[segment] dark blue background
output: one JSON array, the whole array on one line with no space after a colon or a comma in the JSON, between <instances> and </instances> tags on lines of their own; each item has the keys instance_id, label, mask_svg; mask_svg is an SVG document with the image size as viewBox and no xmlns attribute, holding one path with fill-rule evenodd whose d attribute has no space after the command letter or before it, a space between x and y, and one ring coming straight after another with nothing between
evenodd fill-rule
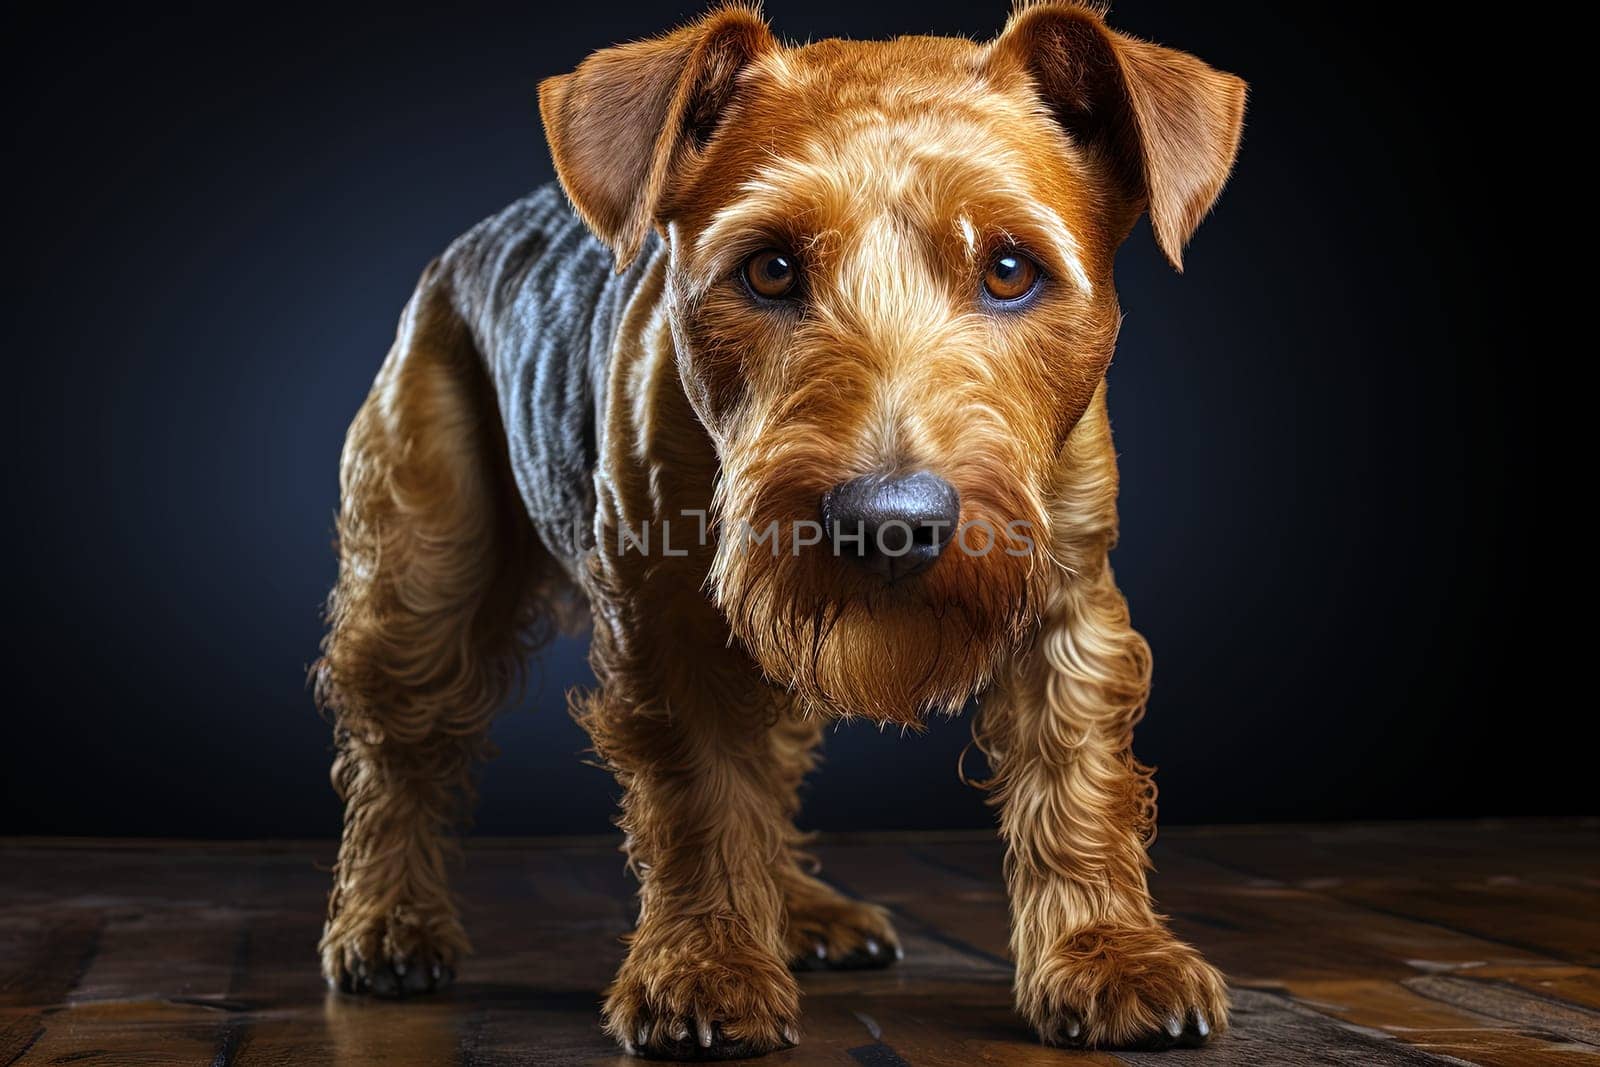
<instances>
[{"instance_id":1,"label":"dark blue background","mask_svg":"<svg viewBox=\"0 0 1600 1067\"><path fill-rule=\"evenodd\" d=\"M331 737L303 687L335 561L330 548L339 448L421 267L458 232L550 175L533 88L599 46L666 28L694 7L612 3L597 7L362 13L334 9L175 17L17 15L5 77L17 134L9 168L6 345L12 683L5 723L3 832L231 836L334 834L339 812L325 776ZM1124 537L1114 563L1157 658L1156 692L1137 752L1162 768L1163 816L1173 822L1564 812L1588 803L1570 777L1547 774L1549 738L1530 727L1550 697L1534 679L1548 654L1521 554L1538 461L1523 377L1523 223L1544 197L1484 101L1513 79L1488 27L1338 4L1126 2L1113 23L1192 51L1253 83L1249 124L1237 174L1177 275L1164 266L1142 227L1118 264L1126 321L1110 394L1124 471ZM496 730L505 754L486 771L478 828L494 834L604 830L615 788L578 757L586 742L564 713L563 687L586 678L581 642L563 641L548 654L527 699ZM911 739L857 725L833 733L807 809L811 825L847 829L986 825L990 815L954 771L969 725L956 719ZM987 36L1002 24L1004 4L771 2L775 28L794 38L926 31Z\"/></svg>"}]
</instances>

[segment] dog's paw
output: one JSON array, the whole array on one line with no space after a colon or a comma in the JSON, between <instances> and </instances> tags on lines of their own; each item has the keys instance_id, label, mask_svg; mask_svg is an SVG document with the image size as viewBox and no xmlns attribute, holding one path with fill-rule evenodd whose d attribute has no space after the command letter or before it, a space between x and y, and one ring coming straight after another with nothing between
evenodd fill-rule
<instances>
[{"instance_id":1,"label":"dog's paw","mask_svg":"<svg viewBox=\"0 0 1600 1067\"><path fill-rule=\"evenodd\" d=\"M681 923L641 931L608 994L604 1008L605 1029L629 1053L648 1058L691 1060L740 1059L791 1047L798 1042L798 985L775 954L753 945L735 931Z\"/></svg>"},{"instance_id":2,"label":"dog's paw","mask_svg":"<svg viewBox=\"0 0 1600 1067\"><path fill-rule=\"evenodd\" d=\"M1127 927L1104 925L1083 929L1065 940L1018 976L1018 1008L1046 1044L1090 1048L1151 1049L1199 1046L1227 1026L1227 992L1223 977L1195 951L1162 927Z\"/></svg>"},{"instance_id":3,"label":"dog's paw","mask_svg":"<svg viewBox=\"0 0 1600 1067\"><path fill-rule=\"evenodd\" d=\"M454 982L456 963L465 951L465 937L452 916L438 924L439 931L430 935L415 924L399 918L378 919L360 923L342 921L343 915L329 922L321 945L323 973L330 988L346 993L398 999L440 991Z\"/></svg>"},{"instance_id":4,"label":"dog's paw","mask_svg":"<svg viewBox=\"0 0 1600 1067\"><path fill-rule=\"evenodd\" d=\"M443 990L454 982L455 968L430 955L386 959L373 963L357 958L341 961L337 966L337 974L327 976L330 987L344 993L363 994L389 999L399 999Z\"/></svg>"},{"instance_id":5,"label":"dog's paw","mask_svg":"<svg viewBox=\"0 0 1600 1067\"><path fill-rule=\"evenodd\" d=\"M785 943L790 967L796 970L838 969L843 970L886 968L905 955L885 909L876 905L846 898L825 885L809 878L785 892L788 921Z\"/></svg>"}]
</instances>

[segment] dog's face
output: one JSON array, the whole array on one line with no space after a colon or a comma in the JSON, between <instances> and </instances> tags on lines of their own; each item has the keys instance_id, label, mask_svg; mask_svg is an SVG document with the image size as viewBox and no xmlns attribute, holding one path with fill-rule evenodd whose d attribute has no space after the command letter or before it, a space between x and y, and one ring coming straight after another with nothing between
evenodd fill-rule
<instances>
[{"instance_id":1,"label":"dog's face","mask_svg":"<svg viewBox=\"0 0 1600 1067\"><path fill-rule=\"evenodd\" d=\"M1049 514L1065 442L1103 381L1119 323L1110 267L1116 249L1146 204L1172 257L1220 187L1237 141L1243 85L1189 57L1111 34L1089 9L1045 5L1024 10L991 45L932 37L781 48L749 13L725 10L663 40L601 52L575 74L546 83L541 98L559 173L580 212L627 259L652 221L669 235L669 298L681 380L721 459L712 590L735 632L768 673L821 709L909 723L929 709L956 710L1035 621L1051 567ZM630 116L645 114L632 175L613 165Z\"/></svg>"}]
</instances>

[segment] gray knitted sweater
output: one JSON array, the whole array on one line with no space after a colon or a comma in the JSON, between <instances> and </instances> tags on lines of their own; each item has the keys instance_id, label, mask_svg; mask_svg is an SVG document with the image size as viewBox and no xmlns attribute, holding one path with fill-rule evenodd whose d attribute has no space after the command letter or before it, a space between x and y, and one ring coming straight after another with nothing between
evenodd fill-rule
<instances>
[{"instance_id":1,"label":"gray knitted sweater","mask_svg":"<svg viewBox=\"0 0 1600 1067\"><path fill-rule=\"evenodd\" d=\"M589 233L555 183L540 188L464 234L446 252L440 264L450 278L459 314L469 326L495 387L517 485L541 538L574 576L593 539L593 481L613 341L629 297L663 248L653 232L628 270L618 275L611 251Z\"/></svg>"}]
</instances>

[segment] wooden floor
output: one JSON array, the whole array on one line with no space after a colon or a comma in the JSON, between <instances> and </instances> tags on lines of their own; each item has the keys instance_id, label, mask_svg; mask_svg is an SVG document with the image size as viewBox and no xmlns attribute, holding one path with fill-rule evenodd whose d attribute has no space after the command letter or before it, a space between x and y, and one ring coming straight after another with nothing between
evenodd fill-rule
<instances>
[{"instance_id":1,"label":"wooden floor","mask_svg":"<svg viewBox=\"0 0 1600 1067\"><path fill-rule=\"evenodd\" d=\"M846 890L892 907L908 954L897 970L803 975L803 1045L762 1061L769 1064L916 1065L1127 1063L1600 1063L1600 821L1165 831L1156 849L1156 893L1177 926L1231 976L1235 1028L1204 1051L1082 1056L1038 1047L1011 1013L999 846L982 835L907 835L835 839L820 848L827 877ZM473 1064L625 1062L597 1029L597 1005L631 920L631 890L612 841L571 839L473 844L458 881L478 955L466 964L456 989L431 1001L380 1004L324 992L314 959L332 845L0 841L0 1064Z\"/></svg>"}]
</instances>

